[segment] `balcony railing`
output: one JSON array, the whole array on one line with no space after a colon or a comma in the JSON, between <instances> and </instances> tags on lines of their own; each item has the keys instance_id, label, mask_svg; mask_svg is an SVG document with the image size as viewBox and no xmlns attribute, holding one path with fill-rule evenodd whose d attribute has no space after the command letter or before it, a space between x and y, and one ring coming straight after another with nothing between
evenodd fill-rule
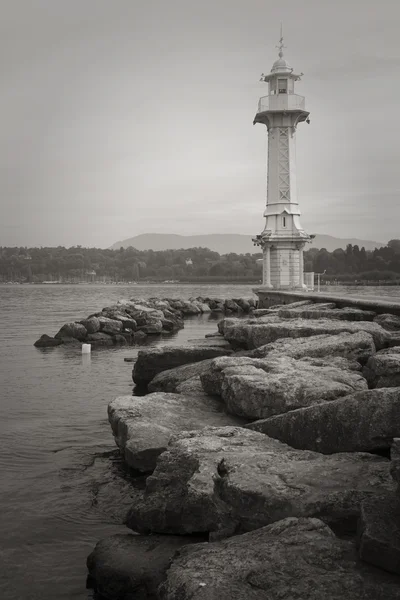
<instances>
[{"instance_id":1,"label":"balcony railing","mask_svg":"<svg viewBox=\"0 0 400 600\"><path fill-rule=\"evenodd\" d=\"M258 112L270 111L293 110L305 110L305 98L302 96L294 94L278 94L276 95L271 95L260 98L258 106Z\"/></svg>"}]
</instances>

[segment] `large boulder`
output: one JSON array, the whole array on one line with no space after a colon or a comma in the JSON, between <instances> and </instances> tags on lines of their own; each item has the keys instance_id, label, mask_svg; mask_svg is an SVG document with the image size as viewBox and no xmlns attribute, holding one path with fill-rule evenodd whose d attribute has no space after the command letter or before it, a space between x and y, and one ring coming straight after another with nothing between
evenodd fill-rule
<instances>
[{"instance_id":1,"label":"large boulder","mask_svg":"<svg viewBox=\"0 0 400 600\"><path fill-rule=\"evenodd\" d=\"M220 348L215 346L210 343L210 345L198 347L197 345L189 346L167 346L147 349L139 351L137 360L134 366L133 373L133 381L139 385L146 385L159 373L163 371L187 364L201 361L207 359L225 355L229 353L225 348Z\"/></svg>"},{"instance_id":2,"label":"large boulder","mask_svg":"<svg viewBox=\"0 0 400 600\"><path fill-rule=\"evenodd\" d=\"M88 334L93 334L99 332L101 327L99 319L93 316L89 318L81 320L80 323L84 326L87 331Z\"/></svg>"},{"instance_id":3,"label":"large boulder","mask_svg":"<svg viewBox=\"0 0 400 600\"><path fill-rule=\"evenodd\" d=\"M167 447L172 436L183 431L211 426L237 425L240 421L225 413L223 404L216 399L203 395L199 397L186 396L182 394L158 393L153 393L143 397L133 396L118 397L108 405L108 416L116 442L126 462L131 468L143 472L148 472L154 470L157 458Z\"/></svg>"},{"instance_id":4,"label":"large boulder","mask_svg":"<svg viewBox=\"0 0 400 600\"><path fill-rule=\"evenodd\" d=\"M170 392L176 392L178 387L192 379L199 380L199 376L206 371L213 359L207 359L202 361L185 365L164 371L155 376L148 385L149 392L155 392L159 391Z\"/></svg>"},{"instance_id":5,"label":"large boulder","mask_svg":"<svg viewBox=\"0 0 400 600\"><path fill-rule=\"evenodd\" d=\"M388 450L392 443L393 438L400 436L400 388L384 388L377 390L367 390L330 402L299 409L267 419L256 421L246 426L250 429L264 433L269 436L277 439L295 448L311 450L329 454L339 452Z\"/></svg>"},{"instance_id":6,"label":"large boulder","mask_svg":"<svg viewBox=\"0 0 400 600\"><path fill-rule=\"evenodd\" d=\"M209 427L202 430L182 433L172 438L167 450L160 455L153 475L148 477L142 497L138 497L127 516L127 525L135 531L146 533L150 532L184 534L196 532L211 532L211 538L253 530L289 516L317 516L332 525L340 526L357 518L361 501L370 495L386 489L391 490L395 487L389 473L389 461L381 457L363 453L344 453L329 455L294 449L260 433L236 427L213 428Z\"/></svg>"},{"instance_id":7,"label":"large boulder","mask_svg":"<svg viewBox=\"0 0 400 600\"><path fill-rule=\"evenodd\" d=\"M159 586L165 579L167 570L173 556L182 546L200 542L201 538L186 538L179 536L144 536L129 534L117 534L97 542L95 550L87 557L87 566L89 573L89 583L101 597L107 600L126 600L135 598L141 600L154 600L158 597L157 590Z\"/></svg>"},{"instance_id":8,"label":"large boulder","mask_svg":"<svg viewBox=\"0 0 400 600\"><path fill-rule=\"evenodd\" d=\"M400 347L392 347L381 351L370 357L363 370L364 375L367 379L371 387L381 388L384 387L400 387Z\"/></svg>"},{"instance_id":9,"label":"large boulder","mask_svg":"<svg viewBox=\"0 0 400 600\"><path fill-rule=\"evenodd\" d=\"M98 319L100 323L100 332L107 334L112 335L120 333L123 328L121 321L115 319L111 319L105 316L99 316Z\"/></svg>"},{"instance_id":10,"label":"large boulder","mask_svg":"<svg viewBox=\"0 0 400 600\"><path fill-rule=\"evenodd\" d=\"M335 335L344 332L355 333L359 331L364 331L371 334L377 349L385 347L389 342L390 334L377 323L365 321L356 322L348 321L340 321L322 318L317 320L297 319L283 319L273 316L254 319L238 319L228 318L224 319L221 325L223 334L226 339L238 347L252 349L275 341L281 338L291 338L308 337L323 334Z\"/></svg>"},{"instance_id":11,"label":"large boulder","mask_svg":"<svg viewBox=\"0 0 400 600\"><path fill-rule=\"evenodd\" d=\"M64 324L55 336L56 339L60 339L65 341L66 339L71 338L81 341L85 341L87 337L87 331L85 327L81 323L75 322L70 322L65 324Z\"/></svg>"},{"instance_id":12,"label":"large boulder","mask_svg":"<svg viewBox=\"0 0 400 600\"><path fill-rule=\"evenodd\" d=\"M400 331L400 316L395 315L391 314L381 314L374 317L374 321L380 325L385 329L389 331Z\"/></svg>"},{"instance_id":13,"label":"large boulder","mask_svg":"<svg viewBox=\"0 0 400 600\"><path fill-rule=\"evenodd\" d=\"M249 352L248 356L255 358L261 358L275 354L281 354L298 359L308 357L314 357L318 358L339 356L351 360L355 360L363 364L376 352L372 335L364 331L360 331L355 333L343 332L336 335L325 334L302 338L283 338L279 339L274 342L259 347Z\"/></svg>"},{"instance_id":14,"label":"large boulder","mask_svg":"<svg viewBox=\"0 0 400 600\"><path fill-rule=\"evenodd\" d=\"M279 318L291 318L314 319L324 318L327 319L353 321L373 321L376 313L372 311L366 311L354 308L346 308L338 309L321 306L317 304L311 305L313 306L291 309L290 305L286 308L281 308L276 311Z\"/></svg>"},{"instance_id":15,"label":"large boulder","mask_svg":"<svg viewBox=\"0 0 400 600\"><path fill-rule=\"evenodd\" d=\"M48 334L43 334L34 344L35 347L42 347L40 348L48 347L52 347L57 346L63 344L63 340L58 338L53 338L47 335Z\"/></svg>"},{"instance_id":16,"label":"large boulder","mask_svg":"<svg viewBox=\"0 0 400 600\"><path fill-rule=\"evenodd\" d=\"M106 333L102 332L98 332L93 334L89 334L87 338L88 343L89 343L94 346L111 346L114 344L113 337L110 335Z\"/></svg>"},{"instance_id":17,"label":"large boulder","mask_svg":"<svg viewBox=\"0 0 400 600\"><path fill-rule=\"evenodd\" d=\"M400 575L400 495L393 493L388 493L381 496L373 497L366 499L362 502L358 530L358 540L360 557L365 561L375 566Z\"/></svg>"},{"instance_id":18,"label":"large boulder","mask_svg":"<svg viewBox=\"0 0 400 600\"><path fill-rule=\"evenodd\" d=\"M230 413L250 419L260 419L322 402L328 402L357 391L367 389L367 383L361 374L353 369L353 365L344 359L332 359L328 362L320 359L306 359L298 360L280 355L259 359L232 356L215 359L205 371L200 375L204 390L207 394L217 394L222 397Z\"/></svg>"},{"instance_id":19,"label":"large boulder","mask_svg":"<svg viewBox=\"0 0 400 600\"><path fill-rule=\"evenodd\" d=\"M400 600L400 588L396 577L370 568L357 559L353 543L339 538L320 520L312 518L288 518L245 534L210 544L204 543L182 548L177 552L167 573L167 578L158 591L162 600L322 600Z\"/></svg>"},{"instance_id":20,"label":"large boulder","mask_svg":"<svg viewBox=\"0 0 400 600\"><path fill-rule=\"evenodd\" d=\"M391 465L390 470L392 478L400 485L400 437L393 439L393 442L391 446Z\"/></svg>"},{"instance_id":21,"label":"large boulder","mask_svg":"<svg viewBox=\"0 0 400 600\"><path fill-rule=\"evenodd\" d=\"M142 331L148 335L159 335L163 330L163 323L164 319L160 319L152 317L148 317L145 324L144 325L140 325L140 330Z\"/></svg>"}]
</instances>

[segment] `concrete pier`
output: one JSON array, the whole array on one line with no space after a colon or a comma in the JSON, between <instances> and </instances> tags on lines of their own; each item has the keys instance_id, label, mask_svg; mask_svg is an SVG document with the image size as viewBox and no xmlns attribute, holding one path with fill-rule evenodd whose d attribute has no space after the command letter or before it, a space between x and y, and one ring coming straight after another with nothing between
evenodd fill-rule
<instances>
[{"instance_id":1,"label":"concrete pier","mask_svg":"<svg viewBox=\"0 0 400 600\"><path fill-rule=\"evenodd\" d=\"M286 304L303 300L312 300L313 302L320 303L335 302L338 308L348 307L374 311L378 314L383 314L388 313L400 316L400 295L398 300L387 300L377 296L372 296L364 297L361 295L344 295L340 293L332 293L301 291L289 291L273 290L261 287L253 290L259 299L259 308L268 308L273 305Z\"/></svg>"}]
</instances>

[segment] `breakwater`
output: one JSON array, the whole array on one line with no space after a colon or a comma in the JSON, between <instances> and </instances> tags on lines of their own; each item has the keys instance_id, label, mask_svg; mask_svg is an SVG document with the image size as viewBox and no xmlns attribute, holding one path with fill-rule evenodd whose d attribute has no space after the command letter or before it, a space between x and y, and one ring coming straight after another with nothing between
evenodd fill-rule
<instances>
[{"instance_id":1,"label":"breakwater","mask_svg":"<svg viewBox=\"0 0 400 600\"><path fill-rule=\"evenodd\" d=\"M124 523L139 535L118 535L100 541L87 560L91 583L103 596L111 600L135 593L162 600L221 597L237 600L251 596L256 588L260 598L272 594L282 597L292 588L300 599L312 598L307 590L323 595L328 579L338 597L362 600L400 599L397 539L399 525L395 516L400 508L398 491L400 455L400 318L393 312L377 312L329 301L315 303L308 298L267 308L253 308L249 316L223 315L215 334L182 347L141 350L133 367L133 382L148 387L146 397L121 396L110 401L108 415L115 441L127 466L146 477L145 488L136 491Z\"/></svg>"}]
</instances>

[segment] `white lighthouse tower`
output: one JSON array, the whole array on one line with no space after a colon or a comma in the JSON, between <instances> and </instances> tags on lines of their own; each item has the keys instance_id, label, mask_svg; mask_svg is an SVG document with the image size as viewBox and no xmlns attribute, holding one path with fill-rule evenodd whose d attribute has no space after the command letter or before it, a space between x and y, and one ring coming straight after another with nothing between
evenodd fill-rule
<instances>
[{"instance_id":1,"label":"white lighthouse tower","mask_svg":"<svg viewBox=\"0 0 400 600\"><path fill-rule=\"evenodd\" d=\"M261 80L268 83L268 95L260 98L257 113L253 122L266 125L268 133L268 165L266 209L264 215L266 222L264 230L253 241L263 249L263 286L267 288L292 290L290 289L304 289L303 262L303 248L311 238L301 227L296 185L296 165L295 136L298 123L308 121L309 112L305 111L305 97L295 94L295 84L303 74L295 74L292 68L283 57L283 43L282 30L279 46L279 59L274 62L270 74L262 76Z\"/></svg>"}]
</instances>

